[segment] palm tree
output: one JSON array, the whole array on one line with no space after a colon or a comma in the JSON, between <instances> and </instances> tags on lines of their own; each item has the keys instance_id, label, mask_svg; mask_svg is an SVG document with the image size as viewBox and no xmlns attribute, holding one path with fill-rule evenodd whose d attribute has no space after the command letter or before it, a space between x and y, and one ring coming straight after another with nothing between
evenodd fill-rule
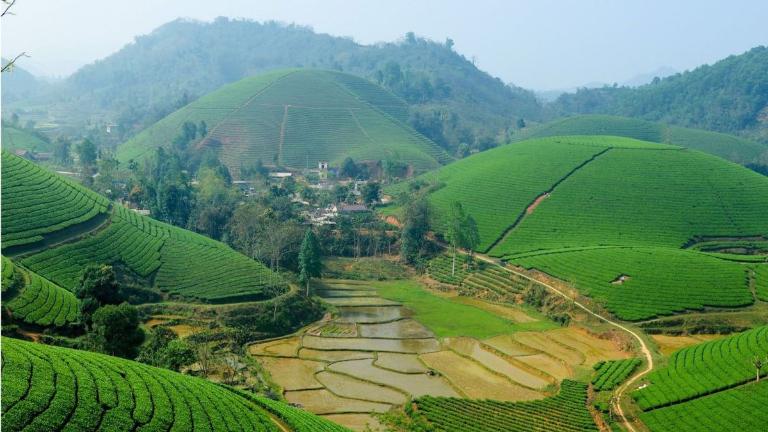
<instances>
[{"instance_id":1,"label":"palm tree","mask_svg":"<svg viewBox=\"0 0 768 432\"><path fill-rule=\"evenodd\" d=\"M765 364L766 363L768 363L768 359L767 357L765 361L758 356L756 354L753 358L753 362L752 363L755 368L756 368L756 382L759 382L760 378L760 374L761 370Z\"/></svg>"}]
</instances>

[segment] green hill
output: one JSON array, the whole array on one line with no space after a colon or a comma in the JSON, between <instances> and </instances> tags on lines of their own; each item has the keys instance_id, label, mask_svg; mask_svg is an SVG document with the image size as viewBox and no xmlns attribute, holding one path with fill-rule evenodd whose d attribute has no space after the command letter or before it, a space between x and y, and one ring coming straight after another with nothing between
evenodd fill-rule
<instances>
[{"instance_id":1,"label":"green hill","mask_svg":"<svg viewBox=\"0 0 768 432\"><path fill-rule=\"evenodd\" d=\"M643 380L647 382L632 394L643 411L640 417L651 431L704 430L735 430L747 432L764 430L768 420L768 412L763 408L768 400L768 383L764 378L757 384L755 375L768 376L768 364L758 371L752 363L755 356L763 357L768 350L768 327L763 326L735 335L685 348L673 353L666 366L655 370Z\"/></svg>"},{"instance_id":2,"label":"green hill","mask_svg":"<svg viewBox=\"0 0 768 432\"><path fill-rule=\"evenodd\" d=\"M39 137L32 134L24 130L5 125L2 125L2 148L9 151L22 150L26 150L38 152L52 152L52 145Z\"/></svg>"},{"instance_id":3,"label":"green hill","mask_svg":"<svg viewBox=\"0 0 768 432\"><path fill-rule=\"evenodd\" d=\"M263 287L285 284L280 278L262 265L236 252L224 244L195 233L172 226L138 214L117 204L111 204L104 198L73 182L51 173L24 159L2 152L2 231L3 253L15 257L24 266L52 282L70 290L74 288L84 267L94 263L108 263L118 265L121 271L131 274L146 285L168 293L219 303L264 298Z\"/></svg>"},{"instance_id":4,"label":"green hill","mask_svg":"<svg viewBox=\"0 0 768 432\"><path fill-rule=\"evenodd\" d=\"M283 403L244 393L201 379L123 359L89 352L31 343L3 337L2 402L3 431L42 430L83 431L225 431L266 431L275 432L288 429L297 432L343 432L347 429L302 410L291 407ZM285 427L272 420L272 415L280 417Z\"/></svg>"},{"instance_id":5,"label":"green hill","mask_svg":"<svg viewBox=\"0 0 768 432\"><path fill-rule=\"evenodd\" d=\"M667 125L633 118L604 115L580 115L560 119L525 129L514 137L519 141L526 139L554 136L581 135L604 135L619 136L674 145L698 150L718 156L740 164L754 163L760 161L761 157L768 158L768 145L730 135L698 129L693 129Z\"/></svg>"},{"instance_id":6,"label":"green hill","mask_svg":"<svg viewBox=\"0 0 768 432\"><path fill-rule=\"evenodd\" d=\"M198 150L211 149L217 151L221 160L235 173L259 159L266 164L276 164L293 168L316 167L319 160L326 160L337 166L347 156L360 160L376 160L393 159L407 162L419 170L433 169L450 160L444 151L406 125L407 105L397 97L377 85L351 75L328 71L304 70L285 70L245 79L217 90L175 112L119 147L118 158L123 161L140 158L152 152L156 147L170 143L186 121L197 123L205 120L208 134L194 144Z\"/></svg>"},{"instance_id":7,"label":"green hill","mask_svg":"<svg viewBox=\"0 0 768 432\"><path fill-rule=\"evenodd\" d=\"M77 320L79 313L79 302L71 292L49 281L34 273L16 265L9 259L2 256L2 289L3 305L9 309L15 317L28 323L43 326L62 326Z\"/></svg>"},{"instance_id":8,"label":"green hill","mask_svg":"<svg viewBox=\"0 0 768 432\"><path fill-rule=\"evenodd\" d=\"M434 226L440 232L450 205L457 201L476 219L481 239L479 250L529 268L537 268L574 284L583 292L598 300L619 317L633 320L710 306L739 306L752 304L754 300L747 284L749 268L737 262L696 250L694 246L705 240L729 240L737 245L746 242L767 243L768 236L768 178L716 157L689 149L625 138L605 136L543 138L511 144L466 158L413 180L435 183L428 197L435 210Z\"/></svg>"},{"instance_id":9,"label":"green hill","mask_svg":"<svg viewBox=\"0 0 768 432\"><path fill-rule=\"evenodd\" d=\"M690 71L673 75L636 88L626 87L607 87L588 89L581 89L575 93L562 95L552 106L554 110L567 114L609 114L633 117L690 127L742 135L764 142L768 142L768 122L766 116L766 107L768 103L768 46L758 46L742 54L730 56L711 65L703 65Z\"/></svg>"}]
</instances>

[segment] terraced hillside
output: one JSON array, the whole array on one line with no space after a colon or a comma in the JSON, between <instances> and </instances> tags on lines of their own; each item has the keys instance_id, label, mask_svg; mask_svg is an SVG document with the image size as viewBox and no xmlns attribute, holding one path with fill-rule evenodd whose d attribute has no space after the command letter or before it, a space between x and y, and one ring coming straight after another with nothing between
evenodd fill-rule
<instances>
[{"instance_id":1,"label":"terraced hillside","mask_svg":"<svg viewBox=\"0 0 768 432\"><path fill-rule=\"evenodd\" d=\"M433 226L440 231L451 204L457 200L477 221L481 242L478 250L530 269L534 268L571 283L599 301L620 318L634 320L713 306L735 307L753 304L748 265L725 258L736 256L697 251L698 243L709 243L708 252L754 249L751 244L762 244L768 236L768 178L746 169L695 150L619 137L599 136L549 137L516 143L478 154L418 178L435 184L428 197L437 214ZM756 275L762 275L762 264L757 264ZM398 193L398 185L389 192Z\"/></svg>"},{"instance_id":2,"label":"terraced hillside","mask_svg":"<svg viewBox=\"0 0 768 432\"><path fill-rule=\"evenodd\" d=\"M639 416L651 431L698 430L713 430L755 432L764 430L768 415L764 407L768 399L768 388L765 378L756 383L756 375L768 376L768 367L757 370L752 362L755 356L764 357L768 351L768 327L764 326L725 338L703 343L682 349L672 354L667 365L647 375L647 383L631 394L644 412Z\"/></svg>"},{"instance_id":3,"label":"terraced hillside","mask_svg":"<svg viewBox=\"0 0 768 432\"><path fill-rule=\"evenodd\" d=\"M526 139L556 136L593 135L604 135L619 136L686 147L715 155L740 164L744 164L757 161L761 156L768 157L768 145L727 134L697 129L674 126L633 118L605 115L579 115L556 120L529 128L514 137L517 142Z\"/></svg>"},{"instance_id":4,"label":"terraced hillside","mask_svg":"<svg viewBox=\"0 0 768 432\"><path fill-rule=\"evenodd\" d=\"M336 166L347 156L360 160L375 160L394 159L409 163L419 170L432 169L449 160L448 156L436 145L406 125L407 109L405 102L382 88L361 78L337 72L313 70L283 70L245 79L217 90L175 112L122 145L117 153L120 160L139 159L153 151L156 147L170 143L186 121L197 123L205 121L208 133L196 145L198 149L212 148L219 152L220 158L234 172L261 159L266 165L274 163L293 168L317 167L318 161L325 160Z\"/></svg>"},{"instance_id":5,"label":"terraced hillside","mask_svg":"<svg viewBox=\"0 0 768 432\"><path fill-rule=\"evenodd\" d=\"M62 326L76 320L79 314L79 303L76 297L69 291L32 272L15 265L11 260L2 256L2 294L4 305L12 312L14 316L28 323L43 326Z\"/></svg>"},{"instance_id":6,"label":"terraced hillside","mask_svg":"<svg viewBox=\"0 0 768 432\"><path fill-rule=\"evenodd\" d=\"M107 263L119 265L121 270L133 273L148 285L168 293L220 303L263 298L263 287L285 284L281 279L261 264L242 255L220 242L140 215L117 204L110 205L107 200L77 184L50 173L31 163L4 152L2 178L3 252L17 256L20 263L52 282L70 290L74 288L84 267L90 264Z\"/></svg>"},{"instance_id":7,"label":"terraced hillside","mask_svg":"<svg viewBox=\"0 0 768 432\"><path fill-rule=\"evenodd\" d=\"M517 403L488 400L473 400L424 396L414 401L416 409L411 412L412 416L419 416L424 418L431 424L435 431L448 432L457 432L461 431L474 432L508 431L533 432L597 431L598 429L587 408L587 394L585 385L574 381L564 380L559 395L541 400Z\"/></svg>"},{"instance_id":8,"label":"terraced hillside","mask_svg":"<svg viewBox=\"0 0 768 432\"><path fill-rule=\"evenodd\" d=\"M50 152L53 150L53 146L49 143L36 136L33 135L24 130L3 124L2 129L2 147L7 150L11 151L20 150L26 150L38 152Z\"/></svg>"},{"instance_id":9,"label":"terraced hillside","mask_svg":"<svg viewBox=\"0 0 768 432\"><path fill-rule=\"evenodd\" d=\"M150 431L164 430L179 431L239 430L246 431L284 431L271 418L270 412L284 419L283 424L298 432L341 432L347 429L298 409L267 399L237 392L202 379L122 359L94 353L30 343L3 337L2 386L2 407L3 431L40 430L103 431L129 430Z\"/></svg>"}]
</instances>

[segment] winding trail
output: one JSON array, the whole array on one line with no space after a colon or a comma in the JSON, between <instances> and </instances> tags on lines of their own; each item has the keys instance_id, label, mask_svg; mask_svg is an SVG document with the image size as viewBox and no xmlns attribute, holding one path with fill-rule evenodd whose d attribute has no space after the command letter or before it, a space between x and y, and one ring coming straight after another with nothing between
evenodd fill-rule
<instances>
[{"instance_id":1,"label":"winding trail","mask_svg":"<svg viewBox=\"0 0 768 432\"><path fill-rule=\"evenodd\" d=\"M475 254L475 257L485 262L496 265L508 272L514 274L541 285L569 301L589 314L623 331L628 333L639 342L643 354L646 360L647 365L646 369L636 374L628 380L616 391L613 403L616 411L621 419L627 430L634 432L638 431L627 418L621 405L621 400L627 389L653 369L653 357L644 340L634 331L621 324L594 312L559 289L545 282L533 278L527 275L504 266L494 259L482 254Z\"/></svg>"}]
</instances>

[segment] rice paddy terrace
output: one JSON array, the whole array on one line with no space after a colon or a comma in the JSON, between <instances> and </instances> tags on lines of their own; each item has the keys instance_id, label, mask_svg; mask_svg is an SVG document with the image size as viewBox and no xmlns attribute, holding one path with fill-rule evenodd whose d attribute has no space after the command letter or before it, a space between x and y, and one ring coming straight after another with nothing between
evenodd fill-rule
<instances>
[{"instance_id":1,"label":"rice paddy terrace","mask_svg":"<svg viewBox=\"0 0 768 432\"><path fill-rule=\"evenodd\" d=\"M708 307L737 307L750 305L765 297L765 255L742 255L742 251L763 251L768 242L768 178L713 156L690 149L620 137L599 136L547 137L511 144L461 160L418 178L435 184L428 198L439 214L448 214L449 205L458 200L477 221L481 239L478 250L525 268L539 270L575 285L581 292L595 298L620 319L638 320ZM439 217L433 223L438 231L443 224Z\"/></svg>"},{"instance_id":2,"label":"rice paddy terrace","mask_svg":"<svg viewBox=\"0 0 768 432\"><path fill-rule=\"evenodd\" d=\"M26 269L42 277L45 281L71 291L75 288L82 269L89 264L104 263L118 265L122 271L129 272L148 286L167 293L209 302L223 303L264 298L263 288L272 285L284 285L283 281L264 266L209 238L140 215L119 205L115 204L77 184L47 171L28 161L2 152L2 232L3 254L11 257Z\"/></svg>"},{"instance_id":3,"label":"rice paddy terrace","mask_svg":"<svg viewBox=\"0 0 768 432\"><path fill-rule=\"evenodd\" d=\"M558 136L589 135L604 135L619 136L654 142L664 143L693 149L708 153L742 164L756 161L762 155L768 154L768 145L761 143L726 134L698 129L694 129L668 125L633 118L605 115L581 115L568 117L528 128L514 137L517 140Z\"/></svg>"},{"instance_id":4,"label":"rice paddy terrace","mask_svg":"<svg viewBox=\"0 0 768 432\"><path fill-rule=\"evenodd\" d=\"M543 400L541 407L549 405L548 397L557 395L558 387L563 394L572 394L568 379L591 371L593 364L599 360L627 358L628 354L619 350L612 341L602 339L578 328L560 328L543 331L523 331L514 326L539 319L521 314L505 320L497 314L429 294L434 302L421 306L409 300L410 307L398 301L381 297L380 292L392 297L387 289L374 287L363 281L326 280L316 292L339 311L335 318L320 322L299 335L250 345L249 351L271 375L272 379L282 390L287 401L298 404L312 412L358 430L379 424L372 414L406 406L411 399L433 397L439 400L479 400L518 401ZM504 322L503 327L490 334L471 332L474 324L483 324L490 318ZM430 311L443 316L438 320L455 322L457 327L447 330L438 326L424 327L435 321L426 315ZM586 411L583 394L574 399L574 407L581 396L581 407Z\"/></svg>"},{"instance_id":5,"label":"rice paddy terrace","mask_svg":"<svg viewBox=\"0 0 768 432\"><path fill-rule=\"evenodd\" d=\"M261 159L264 163L296 168L316 167L322 159L336 166L346 157L362 160L394 159L410 164L417 170L433 169L451 159L435 144L406 125L408 110L405 102L382 88L364 79L338 72L313 70L285 70L243 79L207 95L175 112L122 145L117 155L121 161L140 158L151 153L157 147L171 142L184 122L206 121L208 132L196 145L198 149L212 148L219 152L220 159L235 173L242 167Z\"/></svg>"},{"instance_id":6,"label":"rice paddy terrace","mask_svg":"<svg viewBox=\"0 0 768 432\"><path fill-rule=\"evenodd\" d=\"M238 391L197 378L127 360L95 353L26 342L2 337L2 431L43 430L80 431L208 431L236 430L251 431L342 432L348 429L286 404Z\"/></svg>"},{"instance_id":7,"label":"rice paddy terrace","mask_svg":"<svg viewBox=\"0 0 768 432\"><path fill-rule=\"evenodd\" d=\"M706 430L755 432L764 430L768 420L768 412L764 408L768 400L768 366L764 363L762 369L757 369L754 363L755 357L762 358L768 353L768 327L762 326L742 333L681 349L670 356L665 366L653 371L632 394L642 412L639 417L651 431Z\"/></svg>"}]
</instances>

